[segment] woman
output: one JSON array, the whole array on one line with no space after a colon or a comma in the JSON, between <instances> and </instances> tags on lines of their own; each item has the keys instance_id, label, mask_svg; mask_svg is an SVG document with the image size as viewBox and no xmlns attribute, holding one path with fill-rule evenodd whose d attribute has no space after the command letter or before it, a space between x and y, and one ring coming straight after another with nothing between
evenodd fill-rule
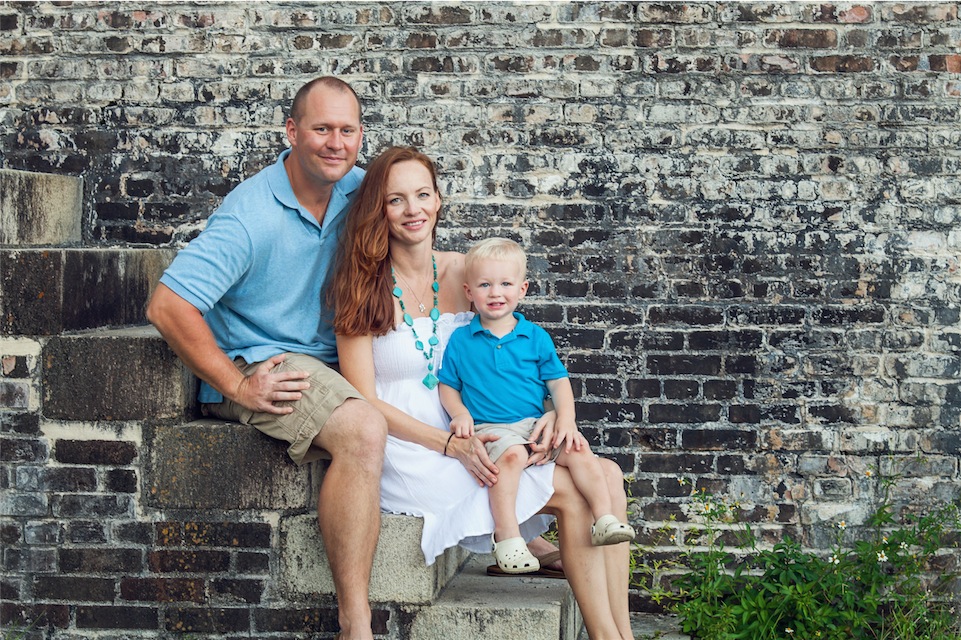
<instances>
[{"instance_id":1,"label":"woman","mask_svg":"<svg viewBox=\"0 0 961 640\"><path fill-rule=\"evenodd\" d=\"M439 401L435 375L450 333L473 317L463 291L464 265L462 254L433 250L441 203L433 162L415 149L391 147L371 162L347 220L332 289L336 311L335 326L342 375L386 416L389 430L381 488L382 510L424 517L422 547L428 565L446 548L457 544L476 552L489 553L493 525L486 488L496 482L498 468L490 461L484 446L485 436L453 439L447 429L449 419ZM518 490L517 509L522 535L529 541L547 529L550 516L557 516L562 562L591 638L632 638L628 606L628 545L593 547L590 538L592 515L586 501L576 490L567 470L550 463L526 468ZM614 462L604 461L607 480L616 511L626 519L626 502L621 471ZM550 441L551 420L542 418L539 427Z\"/></svg>"}]
</instances>

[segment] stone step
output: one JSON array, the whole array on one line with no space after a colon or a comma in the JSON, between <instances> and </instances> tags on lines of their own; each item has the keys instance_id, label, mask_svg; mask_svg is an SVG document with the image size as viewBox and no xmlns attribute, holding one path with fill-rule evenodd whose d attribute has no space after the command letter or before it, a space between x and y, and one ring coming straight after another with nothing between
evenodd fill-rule
<instances>
[{"instance_id":1,"label":"stone step","mask_svg":"<svg viewBox=\"0 0 961 640\"><path fill-rule=\"evenodd\" d=\"M456 574L470 554L466 551L457 547L448 549L430 566L426 565L420 544L423 520L416 517L383 513L380 531L371 577L370 598L373 603L398 603L408 605L429 605ZM318 595L335 593L323 541L319 532L316 515L312 513L286 518L281 523L281 583L290 597L312 600Z\"/></svg>"},{"instance_id":2,"label":"stone step","mask_svg":"<svg viewBox=\"0 0 961 640\"><path fill-rule=\"evenodd\" d=\"M75 244L81 241L83 182L81 178L75 177L7 169L0 169L0 245L14 245L18 246Z\"/></svg>"},{"instance_id":3,"label":"stone step","mask_svg":"<svg viewBox=\"0 0 961 640\"><path fill-rule=\"evenodd\" d=\"M37 248L25 249L2 248L0 252L0 335L45 336L104 327L145 324L145 304L164 270L174 258L176 251L171 249L136 249L124 248L94 249Z\"/></svg>"},{"instance_id":4,"label":"stone step","mask_svg":"<svg viewBox=\"0 0 961 640\"><path fill-rule=\"evenodd\" d=\"M567 581L544 578L518 577L488 577L485 568L494 561L489 555L474 555L433 604L418 610L414 613L408 637L412 640L474 640L478 638L505 638L531 640L577 640L582 626L582 619Z\"/></svg>"},{"instance_id":5,"label":"stone step","mask_svg":"<svg viewBox=\"0 0 961 640\"><path fill-rule=\"evenodd\" d=\"M286 454L286 444L265 435L248 425L219 420L198 420L193 422L149 424L144 426L144 445L149 457L143 480L145 504L166 511L225 510L229 511L258 510L301 513L314 508L323 472L322 463L296 466Z\"/></svg>"},{"instance_id":6,"label":"stone step","mask_svg":"<svg viewBox=\"0 0 961 640\"><path fill-rule=\"evenodd\" d=\"M279 513L279 564L273 579L292 600L315 602L318 595L334 595L334 588L324 545L318 529L316 503L326 461L297 467L286 455L286 445L262 434L253 427L219 420L200 420L182 424L164 424L146 429L144 441L151 458L144 474L144 503L172 516L178 513L196 514L200 510ZM420 546L423 519L384 513L372 572L371 601L382 603L424 604L430 602L455 574L469 554L461 549L449 549L430 567L426 566Z\"/></svg>"},{"instance_id":7,"label":"stone step","mask_svg":"<svg viewBox=\"0 0 961 640\"><path fill-rule=\"evenodd\" d=\"M632 615L632 635L635 640L690 640L690 636L680 631L680 622L676 616L664 614L636 613ZM582 629L578 640L589 640L586 629Z\"/></svg>"},{"instance_id":8,"label":"stone step","mask_svg":"<svg viewBox=\"0 0 961 640\"><path fill-rule=\"evenodd\" d=\"M197 380L174 354L156 330L148 325L118 329L102 329L84 333L60 335L43 340L40 356L41 367L42 413L48 419L80 421L91 420L111 420L179 419L195 416Z\"/></svg>"}]
</instances>

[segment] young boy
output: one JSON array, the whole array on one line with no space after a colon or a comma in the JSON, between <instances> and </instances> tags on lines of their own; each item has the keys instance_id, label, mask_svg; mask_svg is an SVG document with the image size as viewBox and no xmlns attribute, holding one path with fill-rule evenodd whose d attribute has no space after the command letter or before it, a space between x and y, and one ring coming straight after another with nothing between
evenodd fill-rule
<instances>
[{"instance_id":1,"label":"young boy","mask_svg":"<svg viewBox=\"0 0 961 640\"><path fill-rule=\"evenodd\" d=\"M520 245L506 238L492 238L477 243L467 254L465 291L478 313L469 325L456 330L450 338L439 373L441 401L451 418L450 430L459 437L470 437L475 431L497 434L499 439L486 445L499 470L497 483L490 488L490 502L495 525L493 537L494 556L500 569L507 573L527 573L539 570L539 561L530 553L520 533L515 504L519 480L528 460L534 421L543 414L545 398L549 395L556 412L555 432L549 457L569 469L574 483L590 505L595 521L592 531L592 543L597 546L620 543L634 539L634 528L616 519L599 462L576 427L574 399L570 380L547 332L514 311L530 286L526 278L526 257Z\"/></svg>"}]
</instances>

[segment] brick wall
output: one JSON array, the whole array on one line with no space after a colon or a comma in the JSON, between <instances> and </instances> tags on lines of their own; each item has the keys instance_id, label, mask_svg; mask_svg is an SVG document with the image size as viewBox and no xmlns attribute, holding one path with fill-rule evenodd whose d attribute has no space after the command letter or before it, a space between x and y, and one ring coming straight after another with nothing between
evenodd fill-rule
<instances>
[{"instance_id":1,"label":"brick wall","mask_svg":"<svg viewBox=\"0 0 961 640\"><path fill-rule=\"evenodd\" d=\"M815 547L833 540L835 521L862 522L879 494L879 477L901 474L894 497L913 507L959 497L961 448L961 26L958 3L504 3L139 3L20 3L0 6L0 157L5 168L74 174L85 178L84 243L179 246L202 228L203 220L235 183L271 162L284 143L283 117L294 92L307 79L332 72L350 81L363 98L367 126L364 159L388 144L415 144L440 161L447 213L440 242L456 249L493 232L523 240L531 255L532 295L525 310L552 329L574 378L580 421L595 448L621 463L638 503L639 517L653 529L675 515L685 527L679 474L747 503L748 515L776 535L789 532ZM3 565L27 573L65 562L55 550L31 555L25 540L72 542L97 533L138 490L136 465L90 460L38 479L16 468L49 455L25 445L4 448L5 489L42 481L50 492L105 491L93 521L16 497L2 533L27 554ZM39 365L31 348L5 356L0 392L6 434L36 433L27 370ZM194 585L137 582L125 592L149 599L190 599ZM66 583L43 582L53 603ZM84 616L111 616L94 605Z\"/></svg>"}]
</instances>

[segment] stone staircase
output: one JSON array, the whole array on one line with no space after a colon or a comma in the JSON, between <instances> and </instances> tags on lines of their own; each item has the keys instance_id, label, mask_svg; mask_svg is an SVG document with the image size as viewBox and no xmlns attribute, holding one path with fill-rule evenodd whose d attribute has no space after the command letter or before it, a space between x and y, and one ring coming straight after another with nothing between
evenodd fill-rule
<instances>
[{"instance_id":1,"label":"stone staircase","mask_svg":"<svg viewBox=\"0 0 961 640\"><path fill-rule=\"evenodd\" d=\"M81 184L76 178L0 170L0 350L4 363L0 389L4 469L0 507L5 543L10 543L4 565L3 624L36 624L38 614L52 634L118 632L132 638L190 632L207 638L269 633L270 637L328 637L336 631L332 583L315 516L317 489L323 479L324 462L298 467L289 462L283 445L242 424L196 419L195 380L143 317L144 302L175 251L155 248L87 248L80 246ZM419 546L421 519L385 514L375 559L371 590L377 637L458 640L484 637L577 640L583 624L566 581L530 578L489 578L483 569L492 559L451 548L432 566L425 567ZM50 540L34 534L45 523L63 533Z\"/></svg>"}]
</instances>

